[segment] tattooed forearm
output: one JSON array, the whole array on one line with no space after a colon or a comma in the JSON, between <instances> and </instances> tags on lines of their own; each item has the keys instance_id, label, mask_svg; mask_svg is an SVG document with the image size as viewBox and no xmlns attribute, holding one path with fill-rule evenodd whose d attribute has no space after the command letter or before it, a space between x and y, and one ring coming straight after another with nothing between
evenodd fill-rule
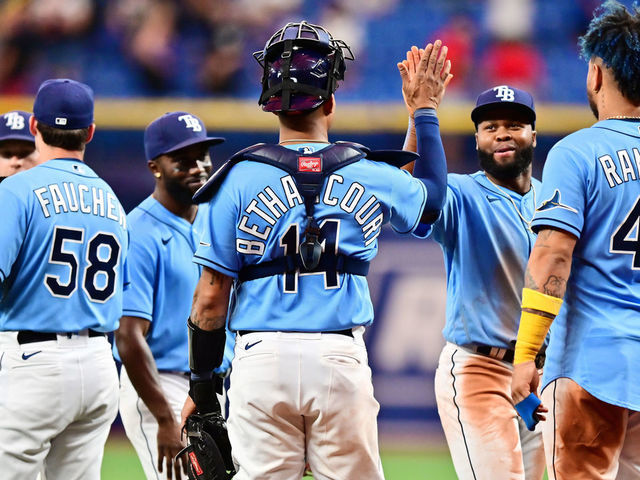
<instances>
[{"instance_id":1,"label":"tattooed forearm","mask_svg":"<svg viewBox=\"0 0 640 480\"><path fill-rule=\"evenodd\" d=\"M194 292L193 303L191 314L191 320L193 324L204 330L212 330L224 327L226 321L230 292L233 280L232 278L211 269L205 267Z\"/></svg>"},{"instance_id":2,"label":"tattooed forearm","mask_svg":"<svg viewBox=\"0 0 640 480\"><path fill-rule=\"evenodd\" d=\"M538 235L535 243L534 248L539 248L546 249L550 248L548 241L551 236L554 232L554 230L549 229L545 229L540 231Z\"/></svg>"},{"instance_id":3,"label":"tattooed forearm","mask_svg":"<svg viewBox=\"0 0 640 480\"><path fill-rule=\"evenodd\" d=\"M197 312L192 312L191 320L193 324L200 328L204 330L212 330L220 328L225 326L226 319L226 315L221 315L208 317L204 315L198 315Z\"/></svg>"},{"instance_id":4,"label":"tattooed forearm","mask_svg":"<svg viewBox=\"0 0 640 480\"><path fill-rule=\"evenodd\" d=\"M543 287L543 293L556 297L563 298L566 290L567 279L554 275L550 275L545 283Z\"/></svg>"},{"instance_id":5,"label":"tattooed forearm","mask_svg":"<svg viewBox=\"0 0 640 480\"><path fill-rule=\"evenodd\" d=\"M529 267L527 266L525 273L525 287L531 289L536 290L539 288L538 287L533 276L530 271Z\"/></svg>"}]
</instances>

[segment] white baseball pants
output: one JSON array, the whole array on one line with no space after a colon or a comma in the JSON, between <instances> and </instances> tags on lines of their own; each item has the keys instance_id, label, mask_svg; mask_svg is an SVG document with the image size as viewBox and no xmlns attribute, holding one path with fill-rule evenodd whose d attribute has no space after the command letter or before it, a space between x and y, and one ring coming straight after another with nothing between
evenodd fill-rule
<instances>
[{"instance_id":1,"label":"white baseball pants","mask_svg":"<svg viewBox=\"0 0 640 480\"><path fill-rule=\"evenodd\" d=\"M0 332L0 470L3 480L34 480L42 469L47 479L84 480L99 480L104 447L111 425L116 416L118 401L118 378L109 343L105 336L89 337L86 330L79 335L58 335L56 340L18 344L15 332Z\"/></svg>"},{"instance_id":2,"label":"white baseball pants","mask_svg":"<svg viewBox=\"0 0 640 480\"><path fill-rule=\"evenodd\" d=\"M549 480L640 480L640 412L617 406L599 400L569 378L559 378L546 386L542 393L542 402L549 410L546 422L541 422L545 445Z\"/></svg>"},{"instance_id":3,"label":"white baseball pants","mask_svg":"<svg viewBox=\"0 0 640 480\"><path fill-rule=\"evenodd\" d=\"M441 353L435 379L435 388L438 410L456 472L460 479L482 480L540 480L544 474L545 464L540 423L534 432L530 432L515 411L511 398L512 364L478 354L448 342Z\"/></svg>"},{"instance_id":4,"label":"white baseball pants","mask_svg":"<svg viewBox=\"0 0 640 480\"><path fill-rule=\"evenodd\" d=\"M375 480L384 478L378 449L377 420L379 405L374 396L366 349L362 337L364 327L354 329L354 337L327 333L256 332L237 336L229 393L230 411L228 426L234 459L239 471L233 480L300 480L307 460L316 480L329 480L362 479Z\"/></svg>"}]
</instances>

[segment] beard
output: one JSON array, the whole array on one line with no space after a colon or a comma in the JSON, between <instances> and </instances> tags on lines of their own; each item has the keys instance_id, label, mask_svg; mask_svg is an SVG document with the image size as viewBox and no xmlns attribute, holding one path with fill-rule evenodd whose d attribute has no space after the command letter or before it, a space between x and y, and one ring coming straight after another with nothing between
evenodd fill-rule
<instances>
[{"instance_id":1,"label":"beard","mask_svg":"<svg viewBox=\"0 0 640 480\"><path fill-rule=\"evenodd\" d=\"M489 153L479 149L478 152L478 157L483 170L499 180L510 180L516 178L525 172L531 164L533 159L533 144L529 146L515 151L513 161L508 164L499 164L495 161L493 153Z\"/></svg>"},{"instance_id":2,"label":"beard","mask_svg":"<svg viewBox=\"0 0 640 480\"><path fill-rule=\"evenodd\" d=\"M588 101L590 108L596 119L597 120L599 120L599 113L597 105L595 101L594 96L590 91L587 91L587 95Z\"/></svg>"},{"instance_id":3,"label":"beard","mask_svg":"<svg viewBox=\"0 0 640 480\"><path fill-rule=\"evenodd\" d=\"M192 197L195 192L192 192L191 189L186 186L175 180L167 179L165 182L165 187L168 193L177 201L181 204L186 205L193 204Z\"/></svg>"}]
</instances>

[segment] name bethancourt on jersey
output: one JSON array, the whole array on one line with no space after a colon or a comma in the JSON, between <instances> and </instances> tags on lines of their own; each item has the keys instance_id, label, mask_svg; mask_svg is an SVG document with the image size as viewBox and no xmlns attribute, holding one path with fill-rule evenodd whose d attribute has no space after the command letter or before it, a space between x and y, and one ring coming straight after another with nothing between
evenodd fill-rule
<instances>
[{"instance_id":1,"label":"name bethancourt on jersey","mask_svg":"<svg viewBox=\"0 0 640 480\"><path fill-rule=\"evenodd\" d=\"M257 241L237 239L236 243L237 251L241 253L259 255L264 254L265 243L261 242L267 239L272 231L272 226L290 209L296 206L305 204L292 177L288 175L280 179L285 198L281 200L271 187L267 186L251 201L245 210L246 215L242 216L238 225L239 230L261 240ZM324 193L321 198L321 202L328 206L339 206L341 210L349 214L353 214L357 224L361 226L365 246L369 245L379 236L384 217L380 203L375 195L371 195L359 209L355 210L365 193L365 187L357 182L351 183L342 196L335 196L333 192L335 184L344 184L344 177L334 173L329 176ZM262 229L258 224L249 224L252 212L269 224Z\"/></svg>"},{"instance_id":2,"label":"name bethancourt on jersey","mask_svg":"<svg viewBox=\"0 0 640 480\"><path fill-rule=\"evenodd\" d=\"M39 203L45 218L49 218L53 213L58 214L72 212L78 212L108 218L117 222L126 229L126 215L115 195L111 192L98 187L85 185L81 183L77 184L73 182L62 182L62 186L55 183L32 190Z\"/></svg>"},{"instance_id":3,"label":"name bethancourt on jersey","mask_svg":"<svg viewBox=\"0 0 640 480\"><path fill-rule=\"evenodd\" d=\"M625 149L619 150L616 153L619 165L615 161L610 154L602 155L597 158L602 168L608 183L611 188L622 184L631 180L635 181L640 179L640 151L636 148L632 148L633 158L633 162L629 151Z\"/></svg>"}]
</instances>

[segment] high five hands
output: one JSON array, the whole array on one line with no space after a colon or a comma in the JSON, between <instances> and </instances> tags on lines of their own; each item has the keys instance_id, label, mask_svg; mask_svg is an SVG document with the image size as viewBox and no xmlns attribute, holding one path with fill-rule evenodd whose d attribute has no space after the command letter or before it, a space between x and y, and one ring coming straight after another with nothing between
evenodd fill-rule
<instances>
[{"instance_id":1,"label":"high five hands","mask_svg":"<svg viewBox=\"0 0 640 480\"><path fill-rule=\"evenodd\" d=\"M447 86L453 77L451 73L451 61L447 57L448 48L442 45L441 40L436 40L433 44L429 43L423 50L414 46L407 52L406 59L397 64L402 80L402 90L405 103L411 115L419 108L432 108L437 109L443 97Z\"/></svg>"}]
</instances>

